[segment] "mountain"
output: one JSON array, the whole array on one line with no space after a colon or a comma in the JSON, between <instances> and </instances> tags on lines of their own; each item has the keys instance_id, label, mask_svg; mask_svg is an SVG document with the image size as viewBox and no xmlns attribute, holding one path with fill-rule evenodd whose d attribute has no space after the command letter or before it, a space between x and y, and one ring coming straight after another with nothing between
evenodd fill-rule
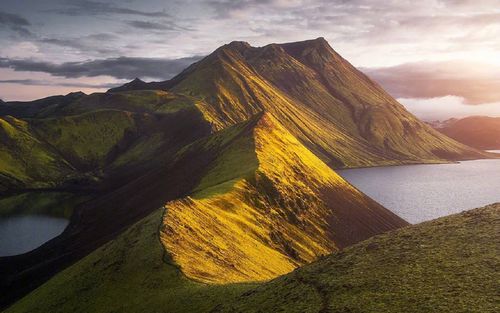
<instances>
[{"instance_id":1,"label":"mountain","mask_svg":"<svg viewBox=\"0 0 500 313\"><path fill-rule=\"evenodd\" d=\"M183 276L158 239L158 223L165 211L161 208L131 227L118 237L52 278L44 285L6 310L5 313L38 312L114 312L118 311L137 312L317 312L419 312L436 309L440 312L495 312L496 306L498 275L497 234L500 218L500 205L497 204L401 229L371 238L341 251L324 257L311 264L268 282L257 284L208 284L198 283Z\"/></svg>"},{"instance_id":2,"label":"mountain","mask_svg":"<svg viewBox=\"0 0 500 313\"><path fill-rule=\"evenodd\" d=\"M406 226L406 222L360 192L338 176L332 168L345 167L445 161L486 156L481 152L458 143L432 129L415 118L378 86L344 60L323 39L255 48L241 41L225 45L169 81L148 84L137 80L119 89L93 94L74 93L27 102L0 103L0 215L5 216L17 212L25 205L36 206L28 211L70 217L69 225L62 234L29 253L0 259L0 306L9 305L41 285L53 276L68 277L80 288L94 290L74 277L70 270L92 255L99 255L91 264L97 269L84 268L86 275L107 275L114 280L127 260L127 249L136 246L144 256L131 255L130 268L144 267L130 277L122 277L123 286L138 283L157 287L170 277L167 286L177 285L197 289L195 281L220 284L267 280L380 233ZM120 287L109 281L117 295L131 297ZM152 275L157 270L167 273L159 283ZM98 261L109 253L110 263Z\"/></svg>"},{"instance_id":3,"label":"mountain","mask_svg":"<svg viewBox=\"0 0 500 313\"><path fill-rule=\"evenodd\" d=\"M191 66L169 81L150 83L149 88L154 89L158 88L192 96L203 100L199 107L206 119L212 123L214 129L220 129L245 120L257 112L264 111L271 113L298 139L329 165L335 168L412 163L433 162L480 157L480 153L445 137L413 116L379 86L335 52L322 37L314 40L285 44L272 44L259 48L252 47L246 42L233 42L220 48L205 58Z\"/></svg>"},{"instance_id":4,"label":"mountain","mask_svg":"<svg viewBox=\"0 0 500 313\"><path fill-rule=\"evenodd\" d=\"M460 119L450 119L434 127L439 131L448 136L460 142L475 148L483 150L500 150L500 118L481 116L473 116Z\"/></svg>"},{"instance_id":5,"label":"mountain","mask_svg":"<svg viewBox=\"0 0 500 313\"><path fill-rule=\"evenodd\" d=\"M346 182L307 149L270 115L266 113L251 120L240 127L232 144L225 148L190 196L167 203L161 233L161 240L173 260L187 277L206 282L219 283L266 280L288 272L301 265L311 262L321 255L327 254L379 233L406 225L403 220L365 196ZM211 141L225 140L215 136Z\"/></svg>"},{"instance_id":6,"label":"mountain","mask_svg":"<svg viewBox=\"0 0 500 313\"><path fill-rule=\"evenodd\" d=\"M154 223L156 241L161 242L172 261L187 277L208 282L238 282L268 279L288 272L323 255L382 232L407 225L403 220L353 188L324 163L309 151L269 114L261 113L246 121L192 142L170 155L164 154L164 160L152 169L116 188L99 193L74 209L70 225L63 234L28 254L0 259L1 284L2 294L16 298L68 265L94 250L126 229L133 223L141 223L144 218L162 206L166 208Z\"/></svg>"}]
</instances>

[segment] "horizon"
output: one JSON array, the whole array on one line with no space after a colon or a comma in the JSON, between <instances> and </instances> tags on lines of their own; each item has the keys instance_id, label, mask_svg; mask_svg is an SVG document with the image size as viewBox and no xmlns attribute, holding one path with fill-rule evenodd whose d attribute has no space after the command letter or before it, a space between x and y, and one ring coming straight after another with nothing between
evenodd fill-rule
<instances>
[{"instance_id":1,"label":"horizon","mask_svg":"<svg viewBox=\"0 0 500 313\"><path fill-rule=\"evenodd\" d=\"M136 77L146 81L158 81L170 79L190 64L209 54L218 47L232 41L247 41L253 46L300 41L323 36L339 54L381 85L410 111L423 119L440 119L473 115L500 116L500 60L497 54L500 43L500 10L494 6L495 0L469 1L423 1L417 4L359 0L347 3L343 1L251 1L160 1L156 0L119 2L79 0L19 1L5 0L0 5L0 98L6 101L28 101L54 95L78 91L87 93L100 92L127 82Z\"/></svg>"}]
</instances>

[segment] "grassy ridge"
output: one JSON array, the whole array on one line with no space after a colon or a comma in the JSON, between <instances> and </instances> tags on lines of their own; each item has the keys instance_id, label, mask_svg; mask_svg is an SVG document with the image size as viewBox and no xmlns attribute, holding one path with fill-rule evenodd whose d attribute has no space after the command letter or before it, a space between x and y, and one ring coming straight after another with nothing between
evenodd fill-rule
<instances>
[{"instance_id":1,"label":"grassy ridge","mask_svg":"<svg viewBox=\"0 0 500 313\"><path fill-rule=\"evenodd\" d=\"M182 146L209 132L201 130L207 123L200 118L196 107L197 101L191 98L161 91L134 91L113 94L71 95L63 97L54 97L28 103L10 103L3 108L4 112L14 114L18 118L8 115L0 118L0 138L3 144L0 148L0 191L28 188L75 188L86 185L93 187L111 171L130 171L130 167L149 167L164 154L173 153ZM181 129L183 135L179 136Z\"/></svg>"},{"instance_id":2,"label":"grassy ridge","mask_svg":"<svg viewBox=\"0 0 500 313\"><path fill-rule=\"evenodd\" d=\"M500 205L494 205L412 226L372 238L267 283L251 284L210 285L194 282L184 277L165 252L157 237L163 210L158 210L132 227L117 238L54 277L45 284L9 308L4 312L169 312L357 312L495 312L499 301L498 292L498 230L500 226Z\"/></svg>"},{"instance_id":3,"label":"grassy ridge","mask_svg":"<svg viewBox=\"0 0 500 313\"><path fill-rule=\"evenodd\" d=\"M320 260L261 286L244 294L232 302L228 300L218 312L411 312L496 312L500 301L498 290L500 258L498 252L498 231L500 227L500 203L409 227L375 237Z\"/></svg>"},{"instance_id":4,"label":"grassy ridge","mask_svg":"<svg viewBox=\"0 0 500 313\"><path fill-rule=\"evenodd\" d=\"M218 149L219 155L195 189L192 195L166 204L166 212L161 232L161 240L174 260L188 277L204 282L221 283L264 280L286 273L299 266L314 260L319 256L330 253L346 244L350 244L378 233L406 225L403 221L391 213L379 214L386 211L372 200L366 198L346 182L291 135L270 113L256 115L249 121L224 130L210 138L205 144L212 145L222 142L231 142L223 149ZM361 220L372 219L371 226L360 226L340 213L343 208ZM344 225L340 227L333 226L332 220ZM336 241L339 238L346 238L345 242ZM357 236L349 236L352 231Z\"/></svg>"}]
</instances>

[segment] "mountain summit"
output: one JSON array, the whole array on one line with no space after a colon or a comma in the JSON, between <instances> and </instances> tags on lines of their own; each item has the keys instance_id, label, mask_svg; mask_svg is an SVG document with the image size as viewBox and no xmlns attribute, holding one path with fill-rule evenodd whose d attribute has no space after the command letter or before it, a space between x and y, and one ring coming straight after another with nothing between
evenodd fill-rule
<instances>
[{"instance_id":1,"label":"mountain summit","mask_svg":"<svg viewBox=\"0 0 500 313\"><path fill-rule=\"evenodd\" d=\"M296 137L329 165L335 168L430 162L474 158L479 157L482 153L449 139L416 118L378 85L334 51L323 37L312 40L282 44L272 44L262 47L252 47L248 43L235 41L221 47L200 61L195 63L169 81L143 84L138 88L145 89L162 89L191 96L200 99L198 107L206 119L211 122L215 131L246 120L258 112L263 111L271 113ZM137 88L124 86L109 92Z\"/></svg>"}]
</instances>

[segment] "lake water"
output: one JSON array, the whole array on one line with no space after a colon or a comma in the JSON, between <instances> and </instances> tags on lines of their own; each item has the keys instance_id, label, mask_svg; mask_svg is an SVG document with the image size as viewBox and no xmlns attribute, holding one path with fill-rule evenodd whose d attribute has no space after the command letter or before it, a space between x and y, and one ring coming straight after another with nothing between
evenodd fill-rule
<instances>
[{"instance_id":1,"label":"lake water","mask_svg":"<svg viewBox=\"0 0 500 313\"><path fill-rule=\"evenodd\" d=\"M500 160L476 160L472 161L466 161L456 164L411 165L405 166L381 167L341 170L337 172L360 190L409 222L416 223L482 206L500 201Z\"/></svg>"},{"instance_id":2,"label":"lake water","mask_svg":"<svg viewBox=\"0 0 500 313\"><path fill-rule=\"evenodd\" d=\"M34 249L51 239L57 236L63 232L69 221L67 219L40 215L24 215L5 218L0 218L0 256L6 256L24 253Z\"/></svg>"}]
</instances>

